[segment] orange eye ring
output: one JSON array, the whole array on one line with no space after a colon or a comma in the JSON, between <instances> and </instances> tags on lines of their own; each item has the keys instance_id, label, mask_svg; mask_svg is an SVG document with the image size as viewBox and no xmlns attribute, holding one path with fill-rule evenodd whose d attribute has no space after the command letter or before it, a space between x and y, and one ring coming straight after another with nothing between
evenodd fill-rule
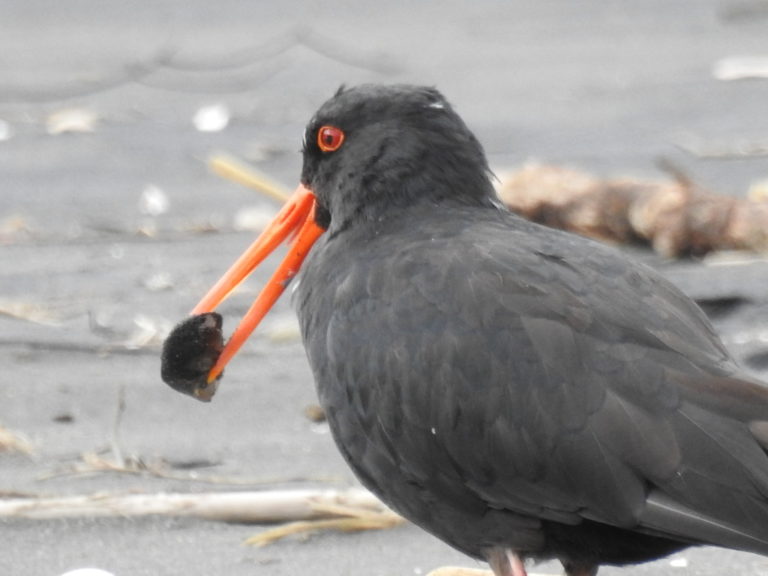
<instances>
[{"instance_id":1,"label":"orange eye ring","mask_svg":"<svg viewBox=\"0 0 768 576\"><path fill-rule=\"evenodd\" d=\"M345 137L344 131L334 126L327 125L322 127L318 130L317 137L317 144L321 151L326 152L333 152L339 149L343 142Z\"/></svg>"}]
</instances>

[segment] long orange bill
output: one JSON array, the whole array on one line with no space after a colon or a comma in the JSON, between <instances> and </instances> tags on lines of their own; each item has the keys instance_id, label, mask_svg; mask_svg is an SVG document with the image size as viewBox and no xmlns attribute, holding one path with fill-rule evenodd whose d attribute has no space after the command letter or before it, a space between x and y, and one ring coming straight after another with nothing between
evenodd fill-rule
<instances>
[{"instance_id":1,"label":"long orange bill","mask_svg":"<svg viewBox=\"0 0 768 576\"><path fill-rule=\"evenodd\" d=\"M311 190L301 184L270 224L195 307L191 313L195 315L213 311L260 263L284 241L294 235L288 253L241 321L222 351L216 363L206 378L209 383L215 380L244 343L279 297L289 282L297 273L310 248L325 230L315 223L315 197Z\"/></svg>"}]
</instances>

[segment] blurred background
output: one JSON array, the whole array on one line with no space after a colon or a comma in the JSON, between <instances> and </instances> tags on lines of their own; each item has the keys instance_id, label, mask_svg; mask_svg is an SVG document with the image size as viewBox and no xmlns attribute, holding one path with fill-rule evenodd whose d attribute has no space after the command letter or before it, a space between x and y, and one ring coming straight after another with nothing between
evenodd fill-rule
<instances>
[{"instance_id":1,"label":"blurred background","mask_svg":"<svg viewBox=\"0 0 768 576\"><path fill-rule=\"evenodd\" d=\"M235 156L291 190L299 179L302 128L314 112L341 84L405 82L438 86L484 143L492 168L501 174L534 160L582 169L601 177L663 178L669 164L697 185L720 194L741 195L768 177L768 3L764 0L527 0L468 2L245 2L69 0L65 2L31 0L0 5L0 497L270 489L302 486L345 487L355 484L323 425L304 413L315 404L313 386L287 297L231 366L214 402L204 406L171 391L159 379L159 352L163 337L191 308L280 206L275 200L211 173L209 159L219 153ZM37 520L0 517L0 574L57 575L77 567L98 566L117 575L202 573L418 575L445 563L477 565L412 527L353 535L325 534L251 549L240 544L260 528L173 517ZM697 261L663 262L639 251L691 294L720 303L711 314L727 343L759 374L768 375L768 272L762 258L749 255L744 266L715 267ZM768 574L768 561L748 555L703 550L622 573L721 573L725 568L745 574ZM259 275L222 309L230 330L259 287ZM535 569L556 574L558 565Z\"/></svg>"}]
</instances>

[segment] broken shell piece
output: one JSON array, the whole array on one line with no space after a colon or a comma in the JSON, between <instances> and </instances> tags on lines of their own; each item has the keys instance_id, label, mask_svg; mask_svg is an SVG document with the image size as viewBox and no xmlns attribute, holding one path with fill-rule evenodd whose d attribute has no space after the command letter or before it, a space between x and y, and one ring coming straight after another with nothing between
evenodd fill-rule
<instances>
[{"instance_id":1,"label":"broken shell piece","mask_svg":"<svg viewBox=\"0 0 768 576\"><path fill-rule=\"evenodd\" d=\"M193 123L196 129L201 132L217 132L225 129L228 125L231 117L229 109L223 103L199 108L193 118Z\"/></svg>"},{"instance_id":2,"label":"broken shell piece","mask_svg":"<svg viewBox=\"0 0 768 576\"><path fill-rule=\"evenodd\" d=\"M9 122L8 122L0 118L0 141L6 141L10 139L13 135L13 130Z\"/></svg>"},{"instance_id":3,"label":"broken shell piece","mask_svg":"<svg viewBox=\"0 0 768 576\"><path fill-rule=\"evenodd\" d=\"M768 56L738 56L734 57L729 57L718 60L713 67L713 75L717 80L726 81L749 79L768 78Z\"/></svg>"},{"instance_id":4,"label":"broken shell piece","mask_svg":"<svg viewBox=\"0 0 768 576\"><path fill-rule=\"evenodd\" d=\"M170 201L166 193L158 187L150 184L142 192L139 203L140 212L153 216L158 216L168 211L170 205Z\"/></svg>"},{"instance_id":5,"label":"broken shell piece","mask_svg":"<svg viewBox=\"0 0 768 576\"><path fill-rule=\"evenodd\" d=\"M60 110L49 115L46 122L46 127L48 134L55 135L66 133L83 133L94 132L99 119L98 114L91 110L82 108L73 108Z\"/></svg>"}]
</instances>

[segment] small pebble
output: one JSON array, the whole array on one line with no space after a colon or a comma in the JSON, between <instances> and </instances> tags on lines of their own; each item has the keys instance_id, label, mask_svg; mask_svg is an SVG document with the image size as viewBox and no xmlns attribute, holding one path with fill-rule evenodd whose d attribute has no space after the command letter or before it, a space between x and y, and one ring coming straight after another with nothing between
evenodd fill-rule
<instances>
[{"instance_id":1,"label":"small pebble","mask_svg":"<svg viewBox=\"0 0 768 576\"><path fill-rule=\"evenodd\" d=\"M322 407L316 404L312 404L305 407L304 412L305 417L309 420L314 423L320 423L326 421L326 416L324 411Z\"/></svg>"}]
</instances>

